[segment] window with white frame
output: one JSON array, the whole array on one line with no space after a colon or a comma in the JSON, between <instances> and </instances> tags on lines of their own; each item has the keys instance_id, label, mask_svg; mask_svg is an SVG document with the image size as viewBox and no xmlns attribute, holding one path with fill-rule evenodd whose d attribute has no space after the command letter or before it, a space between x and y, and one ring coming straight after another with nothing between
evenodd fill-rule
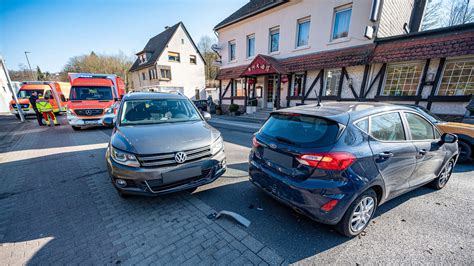
<instances>
[{"instance_id":1,"label":"window with white frame","mask_svg":"<svg viewBox=\"0 0 474 266\"><path fill-rule=\"evenodd\" d=\"M325 83L324 90L322 95L325 96L337 96L338 92L339 83L341 78L341 69L331 69L326 71L325 79Z\"/></svg>"},{"instance_id":2,"label":"window with white frame","mask_svg":"<svg viewBox=\"0 0 474 266\"><path fill-rule=\"evenodd\" d=\"M443 75L438 91L437 95L442 96L451 96L470 95L474 94L474 57L469 59L448 61L446 63Z\"/></svg>"},{"instance_id":3,"label":"window with white frame","mask_svg":"<svg viewBox=\"0 0 474 266\"><path fill-rule=\"evenodd\" d=\"M333 41L334 39L343 38L348 36L349 29L352 10L352 6L343 6L345 7L336 8L334 11L334 16L332 37Z\"/></svg>"},{"instance_id":4,"label":"window with white frame","mask_svg":"<svg viewBox=\"0 0 474 266\"><path fill-rule=\"evenodd\" d=\"M278 52L279 50L279 38L280 32L279 27L273 27L275 28L271 28L269 32L269 52L271 53Z\"/></svg>"},{"instance_id":5,"label":"window with white frame","mask_svg":"<svg viewBox=\"0 0 474 266\"><path fill-rule=\"evenodd\" d=\"M244 84L243 79L235 79L234 81L233 92L233 96L245 96L244 93Z\"/></svg>"},{"instance_id":6,"label":"window with white frame","mask_svg":"<svg viewBox=\"0 0 474 266\"><path fill-rule=\"evenodd\" d=\"M160 77L161 75L160 79L165 80L171 80L171 70L168 68L161 68L160 71Z\"/></svg>"},{"instance_id":7,"label":"window with white frame","mask_svg":"<svg viewBox=\"0 0 474 266\"><path fill-rule=\"evenodd\" d=\"M424 65L424 63L418 62L419 63L395 64L389 64L387 67L385 85L382 92L382 96L416 96L417 91Z\"/></svg>"},{"instance_id":8,"label":"window with white frame","mask_svg":"<svg viewBox=\"0 0 474 266\"><path fill-rule=\"evenodd\" d=\"M168 52L168 58L170 62L180 62L180 54L176 52Z\"/></svg>"},{"instance_id":9,"label":"window with white frame","mask_svg":"<svg viewBox=\"0 0 474 266\"><path fill-rule=\"evenodd\" d=\"M300 74L295 74L294 73L293 78L291 83L290 96L303 96L304 90L304 74L302 73L298 73Z\"/></svg>"},{"instance_id":10,"label":"window with white frame","mask_svg":"<svg viewBox=\"0 0 474 266\"><path fill-rule=\"evenodd\" d=\"M190 55L190 64L197 64L196 57L196 55Z\"/></svg>"},{"instance_id":11,"label":"window with white frame","mask_svg":"<svg viewBox=\"0 0 474 266\"><path fill-rule=\"evenodd\" d=\"M250 58L254 56L255 54L255 35L253 34L248 36L247 37L247 58Z\"/></svg>"},{"instance_id":12,"label":"window with white frame","mask_svg":"<svg viewBox=\"0 0 474 266\"><path fill-rule=\"evenodd\" d=\"M233 41L229 41L228 45L229 49L229 61L235 61L236 59L236 44L234 39Z\"/></svg>"},{"instance_id":13,"label":"window with white frame","mask_svg":"<svg viewBox=\"0 0 474 266\"><path fill-rule=\"evenodd\" d=\"M147 60L146 53L143 53L138 56L139 60L140 65L141 64L146 62Z\"/></svg>"},{"instance_id":14,"label":"window with white frame","mask_svg":"<svg viewBox=\"0 0 474 266\"><path fill-rule=\"evenodd\" d=\"M306 18L305 18L298 20L297 29L297 38L296 47L299 47L306 46L309 44L310 24L310 17Z\"/></svg>"}]
</instances>

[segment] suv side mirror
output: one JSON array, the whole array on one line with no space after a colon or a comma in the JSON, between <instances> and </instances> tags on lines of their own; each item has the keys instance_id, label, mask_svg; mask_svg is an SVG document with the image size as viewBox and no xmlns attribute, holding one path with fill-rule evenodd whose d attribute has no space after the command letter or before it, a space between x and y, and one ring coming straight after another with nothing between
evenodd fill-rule
<instances>
[{"instance_id":1,"label":"suv side mirror","mask_svg":"<svg viewBox=\"0 0 474 266\"><path fill-rule=\"evenodd\" d=\"M441 142L444 143L454 143L458 141L458 139L457 135L449 133L444 133L441 137Z\"/></svg>"},{"instance_id":2,"label":"suv side mirror","mask_svg":"<svg viewBox=\"0 0 474 266\"><path fill-rule=\"evenodd\" d=\"M211 114L205 111L202 111L202 113L204 117L205 120L210 120L211 118Z\"/></svg>"},{"instance_id":3,"label":"suv side mirror","mask_svg":"<svg viewBox=\"0 0 474 266\"><path fill-rule=\"evenodd\" d=\"M105 126L109 127L113 127L114 125L113 118L111 117L106 117L105 119L104 117L102 124Z\"/></svg>"}]
</instances>

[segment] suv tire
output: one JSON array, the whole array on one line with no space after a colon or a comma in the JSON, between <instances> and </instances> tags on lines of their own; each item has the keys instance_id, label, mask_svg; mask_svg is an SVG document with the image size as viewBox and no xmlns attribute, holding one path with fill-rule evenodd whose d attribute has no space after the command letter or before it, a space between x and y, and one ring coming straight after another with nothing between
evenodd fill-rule
<instances>
[{"instance_id":1,"label":"suv tire","mask_svg":"<svg viewBox=\"0 0 474 266\"><path fill-rule=\"evenodd\" d=\"M460 154L459 157L458 162L462 163L466 163L470 161L471 159L472 153L472 149L470 145L468 143L461 140L458 141L459 153Z\"/></svg>"},{"instance_id":2,"label":"suv tire","mask_svg":"<svg viewBox=\"0 0 474 266\"><path fill-rule=\"evenodd\" d=\"M377 195L373 189L368 189L352 202L340 222L336 225L336 229L342 234L347 237L351 238L356 236L360 234L369 224L376 211L378 203L377 199Z\"/></svg>"}]
</instances>

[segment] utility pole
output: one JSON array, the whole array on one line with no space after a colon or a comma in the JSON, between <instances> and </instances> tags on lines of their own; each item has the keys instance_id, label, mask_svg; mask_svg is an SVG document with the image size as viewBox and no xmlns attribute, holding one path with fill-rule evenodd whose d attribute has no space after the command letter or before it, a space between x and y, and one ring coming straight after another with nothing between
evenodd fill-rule
<instances>
[{"instance_id":1,"label":"utility pole","mask_svg":"<svg viewBox=\"0 0 474 266\"><path fill-rule=\"evenodd\" d=\"M26 51L24 52L27 60L28 65L30 70L31 76L33 80L36 80L35 76L31 67L30 62L28 57L28 53L32 53L30 52Z\"/></svg>"},{"instance_id":2,"label":"utility pole","mask_svg":"<svg viewBox=\"0 0 474 266\"><path fill-rule=\"evenodd\" d=\"M15 102L18 113L20 117L21 122L25 122L25 118L21 107L17 97L17 95L13 88L7 67L4 60L2 56L0 54L0 61L1 67L5 73L6 79L7 77L7 82L10 90L13 96L13 98Z\"/></svg>"}]
</instances>

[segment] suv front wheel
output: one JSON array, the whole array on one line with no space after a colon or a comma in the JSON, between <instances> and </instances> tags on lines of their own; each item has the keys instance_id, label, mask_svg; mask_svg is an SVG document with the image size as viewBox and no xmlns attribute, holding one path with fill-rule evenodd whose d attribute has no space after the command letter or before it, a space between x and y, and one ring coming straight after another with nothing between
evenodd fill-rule
<instances>
[{"instance_id":1,"label":"suv front wheel","mask_svg":"<svg viewBox=\"0 0 474 266\"><path fill-rule=\"evenodd\" d=\"M348 237L354 237L361 233L369 224L371 220L374 215L378 204L377 199L377 195L373 189L369 189L360 195L350 206L339 223L337 224L336 229L342 234Z\"/></svg>"}]
</instances>

